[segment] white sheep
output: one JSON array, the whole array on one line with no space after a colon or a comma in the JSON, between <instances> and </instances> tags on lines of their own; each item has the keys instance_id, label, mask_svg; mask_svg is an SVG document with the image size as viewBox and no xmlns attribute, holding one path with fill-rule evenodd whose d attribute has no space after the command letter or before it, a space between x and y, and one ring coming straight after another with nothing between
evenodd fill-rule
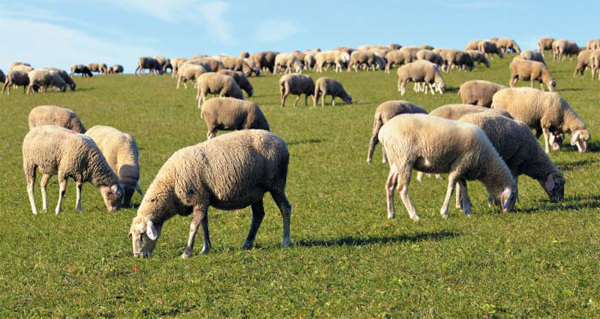
<instances>
[{"instance_id":1,"label":"white sheep","mask_svg":"<svg viewBox=\"0 0 600 319\"><path fill-rule=\"evenodd\" d=\"M280 53L276 56L273 73L277 74L279 70L285 68L285 73L291 73L293 70L297 73L301 73L304 66L303 62L295 55L291 53Z\"/></svg>"},{"instance_id":2,"label":"white sheep","mask_svg":"<svg viewBox=\"0 0 600 319\"><path fill-rule=\"evenodd\" d=\"M335 65L335 72L341 72L346 65L350 59L350 55L346 52L335 50L326 51L320 52L315 55L316 62L315 63L315 72L323 72L325 67L328 65Z\"/></svg>"},{"instance_id":3,"label":"white sheep","mask_svg":"<svg viewBox=\"0 0 600 319\"><path fill-rule=\"evenodd\" d=\"M479 66L480 66L482 62L488 69L491 65L485 54L477 50L469 50L464 52L468 53L472 59L474 64L476 63L478 67Z\"/></svg>"},{"instance_id":4,"label":"white sheep","mask_svg":"<svg viewBox=\"0 0 600 319\"><path fill-rule=\"evenodd\" d=\"M223 135L199 144L181 149L173 154L162 167L147 191L138 210L137 216L133 219L129 235L132 240L134 257L149 257L157 242L164 222L176 215L192 215L188 241L182 257L186 258L192 255L195 237L201 223L204 235L203 255L208 253L211 247L208 225L208 210L210 206L224 210L236 210L251 206L253 211L251 227L242 249L249 249L253 247L256 234L264 217L263 197L267 191L271 194L281 213L283 221L283 247L290 245L290 225L291 205L287 198L285 191L289 159L289 154L286 143L279 136L263 130L244 130Z\"/></svg>"},{"instance_id":5,"label":"white sheep","mask_svg":"<svg viewBox=\"0 0 600 319\"><path fill-rule=\"evenodd\" d=\"M108 126L97 125L90 128L84 135L92 138L104 156L112 170L115 172L124 190L122 207L131 207L131 199L136 190L143 197L143 193L139 184L140 174L139 156L137 144L134 137L115 128Z\"/></svg>"},{"instance_id":6,"label":"white sheep","mask_svg":"<svg viewBox=\"0 0 600 319\"><path fill-rule=\"evenodd\" d=\"M242 91L233 78L227 75L212 72L208 72L201 75L198 79L197 83L198 89L196 98L198 101L199 110L206 99L206 95L210 93L219 95L219 97L233 97L242 100L244 99Z\"/></svg>"},{"instance_id":7,"label":"white sheep","mask_svg":"<svg viewBox=\"0 0 600 319\"><path fill-rule=\"evenodd\" d=\"M600 81L600 50L595 50L590 53L591 69L592 70L591 75L591 79L593 80L595 76L596 73L598 73L598 78Z\"/></svg>"},{"instance_id":8,"label":"white sheep","mask_svg":"<svg viewBox=\"0 0 600 319\"><path fill-rule=\"evenodd\" d=\"M400 67L397 72L399 78L398 81L398 90L402 96L405 94L405 85L410 82L420 83L424 83L429 86L432 95L434 95L434 89L438 91L441 95L445 90L445 82L439 71L439 67L435 64L424 60L419 60ZM427 87L424 88L425 94L427 94Z\"/></svg>"},{"instance_id":9,"label":"white sheep","mask_svg":"<svg viewBox=\"0 0 600 319\"><path fill-rule=\"evenodd\" d=\"M479 50L479 43L485 40L479 39L475 39L477 40L473 40L468 43L465 48L465 51L474 50Z\"/></svg>"},{"instance_id":10,"label":"white sheep","mask_svg":"<svg viewBox=\"0 0 600 319\"><path fill-rule=\"evenodd\" d=\"M47 90L47 88L51 86L56 87L61 91L59 92L65 92L67 85L63 78L59 74L58 72L45 70L41 69L37 69L32 71L28 73L29 81L29 85L27 89L27 94L34 93L34 91L40 91Z\"/></svg>"},{"instance_id":11,"label":"white sheep","mask_svg":"<svg viewBox=\"0 0 600 319\"><path fill-rule=\"evenodd\" d=\"M134 74L138 74L138 70L139 71L139 75L141 75L145 69L148 69L150 73L152 73L162 75L163 72L160 64L156 58L152 57L140 57L137 61L137 66L134 72Z\"/></svg>"},{"instance_id":12,"label":"white sheep","mask_svg":"<svg viewBox=\"0 0 600 319\"><path fill-rule=\"evenodd\" d=\"M467 214L471 213L470 205L466 201L468 194L466 187L466 180L479 180L484 184L489 194L493 195L496 203L500 205L503 211L509 211L513 209L516 201L517 191L517 185L506 165L481 129L471 124L457 122L422 114L402 114L393 118L384 125L379 133L379 139L383 144L390 163L390 171L386 184L388 218L395 219L394 196L394 189L398 190L411 219L418 221L419 217L409 198L408 190L412 169L426 173L448 173L448 187L445 199L440 212L443 217L447 217L449 204L452 194L457 183L465 201L461 205L463 212Z\"/></svg>"},{"instance_id":13,"label":"white sheep","mask_svg":"<svg viewBox=\"0 0 600 319\"><path fill-rule=\"evenodd\" d=\"M253 95L253 87L244 73L240 71L226 70L220 70L216 73L227 75L231 77L235 80L239 87L247 93L248 97L252 97Z\"/></svg>"},{"instance_id":14,"label":"white sheep","mask_svg":"<svg viewBox=\"0 0 600 319\"><path fill-rule=\"evenodd\" d=\"M332 97L331 105L334 106L336 97L340 97L346 104L352 104L352 98L345 90L340 82L334 79L327 77L321 77L316 81L315 86L314 97L313 95L314 106L316 107L318 101L321 95L323 96L322 103L323 108L325 104L325 99L328 94Z\"/></svg>"},{"instance_id":15,"label":"white sheep","mask_svg":"<svg viewBox=\"0 0 600 319\"><path fill-rule=\"evenodd\" d=\"M589 50L585 49L587 50L582 50L578 55L577 63L573 76L574 77L579 73L583 76L586 69L588 68L592 69L592 62L591 58L593 50ZM592 78L593 80L593 75Z\"/></svg>"},{"instance_id":16,"label":"white sheep","mask_svg":"<svg viewBox=\"0 0 600 319\"><path fill-rule=\"evenodd\" d=\"M461 85L459 89L458 94L461 98L463 104L470 104L487 107L489 108L491 105L493 96L497 91L507 87L492 82L480 80L473 80L465 82Z\"/></svg>"},{"instance_id":17,"label":"white sheep","mask_svg":"<svg viewBox=\"0 0 600 319\"><path fill-rule=\"evenodd\" d=\"M7 88L7 94L10 95L10 88L13 86L24 86L24 94L29 84L29 80L28 73L21 71L12 70L7 73L5 82L2 88L2 95Z\"/></svg>"},{"instance_id":18,"label":"white sheep","mask_svg":"<svg viewBox=\"0 0 600 319\"><path fill-rule=\"evenodd\" d=\"M587 43L586 48L589 50L596 50L600 49L600 39L590 39Z\"/></svg>"},{"instance_id":19,"label":"white sheep","mask_svg":"<svg viewBox=\"0 0 600 319\"><path fill-rule=\"evenodd\" d=\"M88 76L89 77L93 77L93 74L88 67L82 64L76 64L71 67L71 69L70 76L74 76L76 74L81 74L83 78L84 77Z\"/></svg>"},{"instance_id":20,"label":"white sheep","mask_svg":"<svg viewBox=\"0 0 600 319\"><path fill-rule=\"evenodd\" d=\"M385 68L386 73L390 74L390 69L396 65L399 66L412 62L411 58L408 53L397 50L394 50L389 52L385 55L385 59L387 60L386 69Z\"/></svg>"},{"instance_id":21,"label":"white sheep","mask_svg":"<svg viewBox=\"0 0 600 319\"><path fill-rule=\"evenodd\" d=\"M65 71L64 70L52 67L45 67L38 69L41 70L45 70L55 72L57 72L60 77L64 80L69 87L70 87L71 91L74 91L76 87L76 83L75 83L70 75Z\"/></svg>"},{"instance_id":22,"label":"white sheep","mask_svg":"<svg viewBox=\"0 0 600 319\"><path fill-rule=\"evenodd\" d=\"M192 64L184 64L177 68L177 84L176 88L179 89L180 84L183 80L183 85L187 90L187 81L197 81L199 77L203 74L207 72L206 68L200 65Z\"/></svg>"},{"instance_id":23,"label":"white sheep","mask_svg":"<svg viewBox=\"0 0 600 319\"><path fill-rule=\"evenodd\" d=\"M313 80L310 76L306 75L298 74L289 74L281 77L279 81L280 92L281 96L281 104L282 108L285 107L285 100L290 94L297 95L294 105L295 107L302 94L306 95L305 96L305 106L307 106L307 100L309 96L313 96L315 91L315 84Z\"/></svg>"},{"instance_id":24,"label":"white sheep","mask_svg":"<svg viewBox=\"0 0 600 319\"><path fill-rule=\"evenodd\" d=\"M53 125L45 125L33 128L26 134L23 144L23 165L27 183L27 190L33 214L38 214L34 198L34 190L35 178L37 168L43 175L40 182L43 202L43 209L47 210L46 186L51 175L57 175L59 182L59 196L57 206L55 210L56 214L60 214L62 201L65 194L68 176L76 181L76 209L82 212L81 198L82 183L89 182L100 190L107 208L110 211L119 209L123 193L123 189L117 177L92 139L84 135L65 128Z\"/></svg>"},{"instance_id":25,"label":"white sheep","mask_svg":"<svg viewBox=\"0 0 600 319\"><path fill-rule=\"evenodd\" d=\"M489 55L493 60L493 54L499 55L497 56L502 59L503 57L503 51L499 48L497 46L494 42L483 40L485 41L480 41L478 44L477 50L485 54L485 55Z\"/></svg>"},{"instance_id":26,"label":"white sheep","mask_svg":"<svg viewBox=\"0 0 600 319\"><path fill-rule=\"evenodd\" d=\"M522 81L530 80L531 86L532 88L534 81L538 81L542 89L544 83L548 87L549 91L553 91L556 86L556 82L550 73L546 65L540 62L520 59L515 57L509 66L510 76L509 83L511 88L514 87L519 80L524 80Z\"/></svg>"},{"instance_id":27,"label":"white sheep","mask_svg":"<svg viewBox=\"0 0 600 319\"><path fill-rule=\"evenodd\" d=\"M559 39L552 42L553 58L554 61L564 61L567 55L571 56L578 54L580 50L578 45L573 41L563 39Z\"/></svg>"},{"instance_id":28,"label":"white sheep","mask_svg":"<svg viewBox=\"0 0 600 319\"><path fill-rule=\"evenodd\" d=\"M207 139L215 138L218 130L224 130L228 131L237 130L260 129L269 131L270 127L266 118L256 103L232 98L214 98L207 101L203 106L201 112L201 118L204 118L207 128Z\"/></svg>"},{"instance_id":29,"label":"white sheep","mask_svg":"<svg viewBox=\"0 0 600 319\"><path fill-rule=\"evenodd\" d=\"M554 38L540 38L538 41L538 49L542 56L544 55L544 50L552 50L552 45L554 41Z\"/></svg>"},{"instance_id":30,"label":"white sheep","mask_svg":"<svg viewBox=\"0 0 600 319\"><path fill-rule=\"evenodd\" d=\"M28 124L30 130L36 127L44 125L54 125L64 127L66 128L82 134L86 132L86 130L83 124L79 118L72 110L53 105L43 105L33 108L30 112L28 118Z\"/></svg>"},{"instance_id":31,"label":"white sheep","mask_svg":"<svg viewBox=\"0 0 600 319\"><path fill-rule=\"evenodd\" d=\"M576 146L580 152L586 152L588 142L591 138L591 135L585 124L570 106L565 99L561 97L558 93L541 91L536 89L528 88L507 88L497 92L493 97L492 108L506 110L512 115L514 119L525 123L531 128L536 130L536 137L539 137L543 132L546 153L550 153L551 135L560 136L564 133L568 133L572 134L571 145ZM552 146L556 150L560 145Z\"/></svg>"}]
</instances>

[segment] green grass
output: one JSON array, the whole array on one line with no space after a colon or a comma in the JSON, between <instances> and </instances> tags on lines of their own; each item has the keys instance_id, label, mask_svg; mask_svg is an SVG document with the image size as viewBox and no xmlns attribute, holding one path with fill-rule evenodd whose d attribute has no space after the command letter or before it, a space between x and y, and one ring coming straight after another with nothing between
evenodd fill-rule
<instances>
[{"instance_id":1,"label":"green grass","mask_svg":"<svg viewBox=\"0 0 600 319\"><path fill-rule=\"evenodd\" d=\"M282 220L270 196L265 197L266 216L253 251L239 250L251 223L251 210L229 211L209 210L213 249L209 255L194 255L192 259L180 260L187 238L190 218L176 217L167 222L151 259L134 259L128 233L135 209L107 212L98 191L87 183L83 188L83 213L75 212L75 185L69 181L62 215L52 213L59 192L55 176L48 185L50 210L35 217L30 211L22 167L21 144L27 130L27 113L38 104L57 104L74 110L88 128L97 124L111 125L137 137L142 171L140 183L145 191L162 164L175 150L206 140L206 127L197 110L193 90L175 90L175 80L167 76L100 76L76 80L79 88L74 92L25 95L18 89L10 96L0 96L0 170L0 317L241 317L264 318L295 317L395 318L536 317L600 317L599 252L600 165L599 120L600 82L571 76L576 61L548 64L558 83L558 89L590 127L593 139L587 154L579 154L570 146L550 155L567 178L565 202L551 204L537 182L523 176L520 180L520 202L515 213L503 214L485 204L487 196L480 183L470 183L475 216L468 218L452 207L447 221L438 215L447 183L427 177L422 184L413 180L409 191L422 221L411 222L399 198L396 202L398 219L387 220L384 185L388 171L378 146L373 165L365 162L374 109L383 101L400 98L396 88L397 75L380 72L326 73L342 82L356 103L322 108L292 107L293 97L285 109L279 108L278 77L271 75L250 78L257 95L251 99L259 104L269 120L272 130L287 141L291 155L287 192L292 205L292 247L281 249ZM444 96L416 94L410 87L403 98L431 110L443 104L461 102L456 93L461 82L477 78L507 84L509 58L492 60L492 68L445 74L448 90ZM36 185L37 204L40 208L39 180ZM139 205L141 198L136 194L132 202Z\"/></svg>"}]
</instances>

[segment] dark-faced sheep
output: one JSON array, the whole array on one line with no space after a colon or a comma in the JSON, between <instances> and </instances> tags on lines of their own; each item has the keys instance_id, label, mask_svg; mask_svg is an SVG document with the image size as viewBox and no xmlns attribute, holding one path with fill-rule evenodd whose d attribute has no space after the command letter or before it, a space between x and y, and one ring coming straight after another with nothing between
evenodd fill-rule
<instances>
[{"instance_id":1,"label":"dark-faced sheep","mask_svg":"<svg viewBox=\"0 0 600 319\"><path fill-rule=\"evenodd\" d=\"M315 108L321 95L323 96L322 103L323 108L325 104L325 97L329 94L332 98L331 104L334 106L336 97L340 97L346 104L352 104L352 98L345 90L340 82L334 79L326 77L321 77L316 81L315 86L315 92L313 98Z\"/></svg>"}]
</instances>

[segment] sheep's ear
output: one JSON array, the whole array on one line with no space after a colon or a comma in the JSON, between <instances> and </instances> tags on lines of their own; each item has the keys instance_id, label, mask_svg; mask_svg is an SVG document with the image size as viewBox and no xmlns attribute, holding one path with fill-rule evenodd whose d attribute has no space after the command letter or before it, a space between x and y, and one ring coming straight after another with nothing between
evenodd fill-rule
<instances>
[{"instance_id":1,"label":"sheep's ear","mask_svg":"<svg viewBox=\"0 0 600 319\"><path fill-rule=\"evenodd\" d=\"M129 232L128 237L128 238L132 238L132 232Z\"/></svg>"},{"instance_id":2,"label":"sheep's ear","mask_svg":"<svg viewBox=\"0 0 600 319\"><path fill-rule=\"evenodd\" d=\"M501 195L501 205L502 209L507 209L508 207L508 201L512 193L512 190L509 188L505 188Z\"/></svg>"},{"instance_id":3,"label":"sheep's ear","mask_svg":"<svg viewBox=\"0 0 600 319\"><path fill-rule=\"evenodd\" d=\"M577 139L578 141L580 134L581 136L581 131L576 131L572 136L571 140L570 142L571 146L575 146L577 143Z\"/></svg>"},{"instance_id":4,"label":"sheep's ear","mask_svg":"<svg viewBox=\"0 0 600 319\"><path fill-rule=\"evenodd\" d=\"M155 227L152 221L150 220L147 221L147 225L146 232L148 237L152 240L156 240L157 238L157 232Z\"/></svg>"},{"instance_id":5,"label":"sheep's ear","mask_svg":"<svg viewBox=\"0 0 600 319\"><path fill-rule=\"evenodd\" d=\"M121 194L121 190L118 184L115 184L111 186L111 190L112 194L116 195L114 196L119 196Z\"/></svg>"},{"instance_id":6,"label":"sheep's ear","mask_svg":"<svg viewBox=\"0 0 600 319\"><path fill-rule=\"evenodd\" d=\"M552 191L555 186L554 176L553 175L549 175L544 185L544 186L547 191Z\"/></svg>"}]
</instances>

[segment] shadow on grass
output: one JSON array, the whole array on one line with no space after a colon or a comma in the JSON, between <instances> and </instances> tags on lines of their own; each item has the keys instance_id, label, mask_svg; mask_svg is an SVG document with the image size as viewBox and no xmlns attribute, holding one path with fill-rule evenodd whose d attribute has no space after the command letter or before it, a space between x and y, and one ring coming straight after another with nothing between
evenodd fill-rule
<instances>
[{"instance_id":1,"label":"shadow on grass","mask_svg":"<svg viewBox=\"0 0 600 319\"><path fill-rule=\"evenodd\" d=\"M582 91L585 89L579 88L566 88L557 90L558 91Z\"/></svg>"},{"instance_id":2,"label":"shadow on grass","mask_svg":"<svg viewBox=\"0 0 600 319\"><path fill-rule=\"evenodd\" d=\"M597 162L597 160L589 159L591 160L585 160L570 162L556 162L557 167L562 171L571 171L577 168Z\"/></svg>"},{"instance_id":3,"label":"shadow on grass","mask_svg":"<svg viewBox=\"0 0 600 319\"><path fill-rule=\"evenodd\" d=\"M539 211L562 211L573 210L577 211L585 209L600 209L600 195L585 195L583 196L577 195L565 197L564 201L559 203L553 203L546 199L546 200L538 202L538 206L533 207L517 209L517 213L521 213L530 214L535 213Z\"/></svg>"},{"instance_id":4,"label":"shadow on grass","mask_svg":"<svg viewBox=\"0 0 600 319\"><path fill-rule=\"evenodd\" d=\"M459 90L459 88L457 87L446 87L444 93L451 92L455 92L456 94Z\"/></svg>"},{"instance_id":5,"label":"shadow on grass","mask_svg":"<svg viewBox=\"0 0 600 319\"><path fill-rule=\"evenodd\" d=\"M440 231L438 232L421 233L413 235L384 236L382 237L359 237L349 236L328 240L301 240L296 242L294 246L305 247L313 247L317 246L321 247L340 246L364 246L368 245L381 244L405 242L417 242L426 240L433 241L437 241L460 236L462 234L450 231Z\"/></svg>"},{"instance_id":6,"label":"shadow on grass","mask_svg":"<svg viewBox=\"0 0 600 319\"><path fill-rule=\"evenodd\" d=\"M301 139L303 140L292 141L287 143L288 146L298 145L309 144L313 144L322 143L323 141L323 139Z\"/></svg>"}]
</instances>

